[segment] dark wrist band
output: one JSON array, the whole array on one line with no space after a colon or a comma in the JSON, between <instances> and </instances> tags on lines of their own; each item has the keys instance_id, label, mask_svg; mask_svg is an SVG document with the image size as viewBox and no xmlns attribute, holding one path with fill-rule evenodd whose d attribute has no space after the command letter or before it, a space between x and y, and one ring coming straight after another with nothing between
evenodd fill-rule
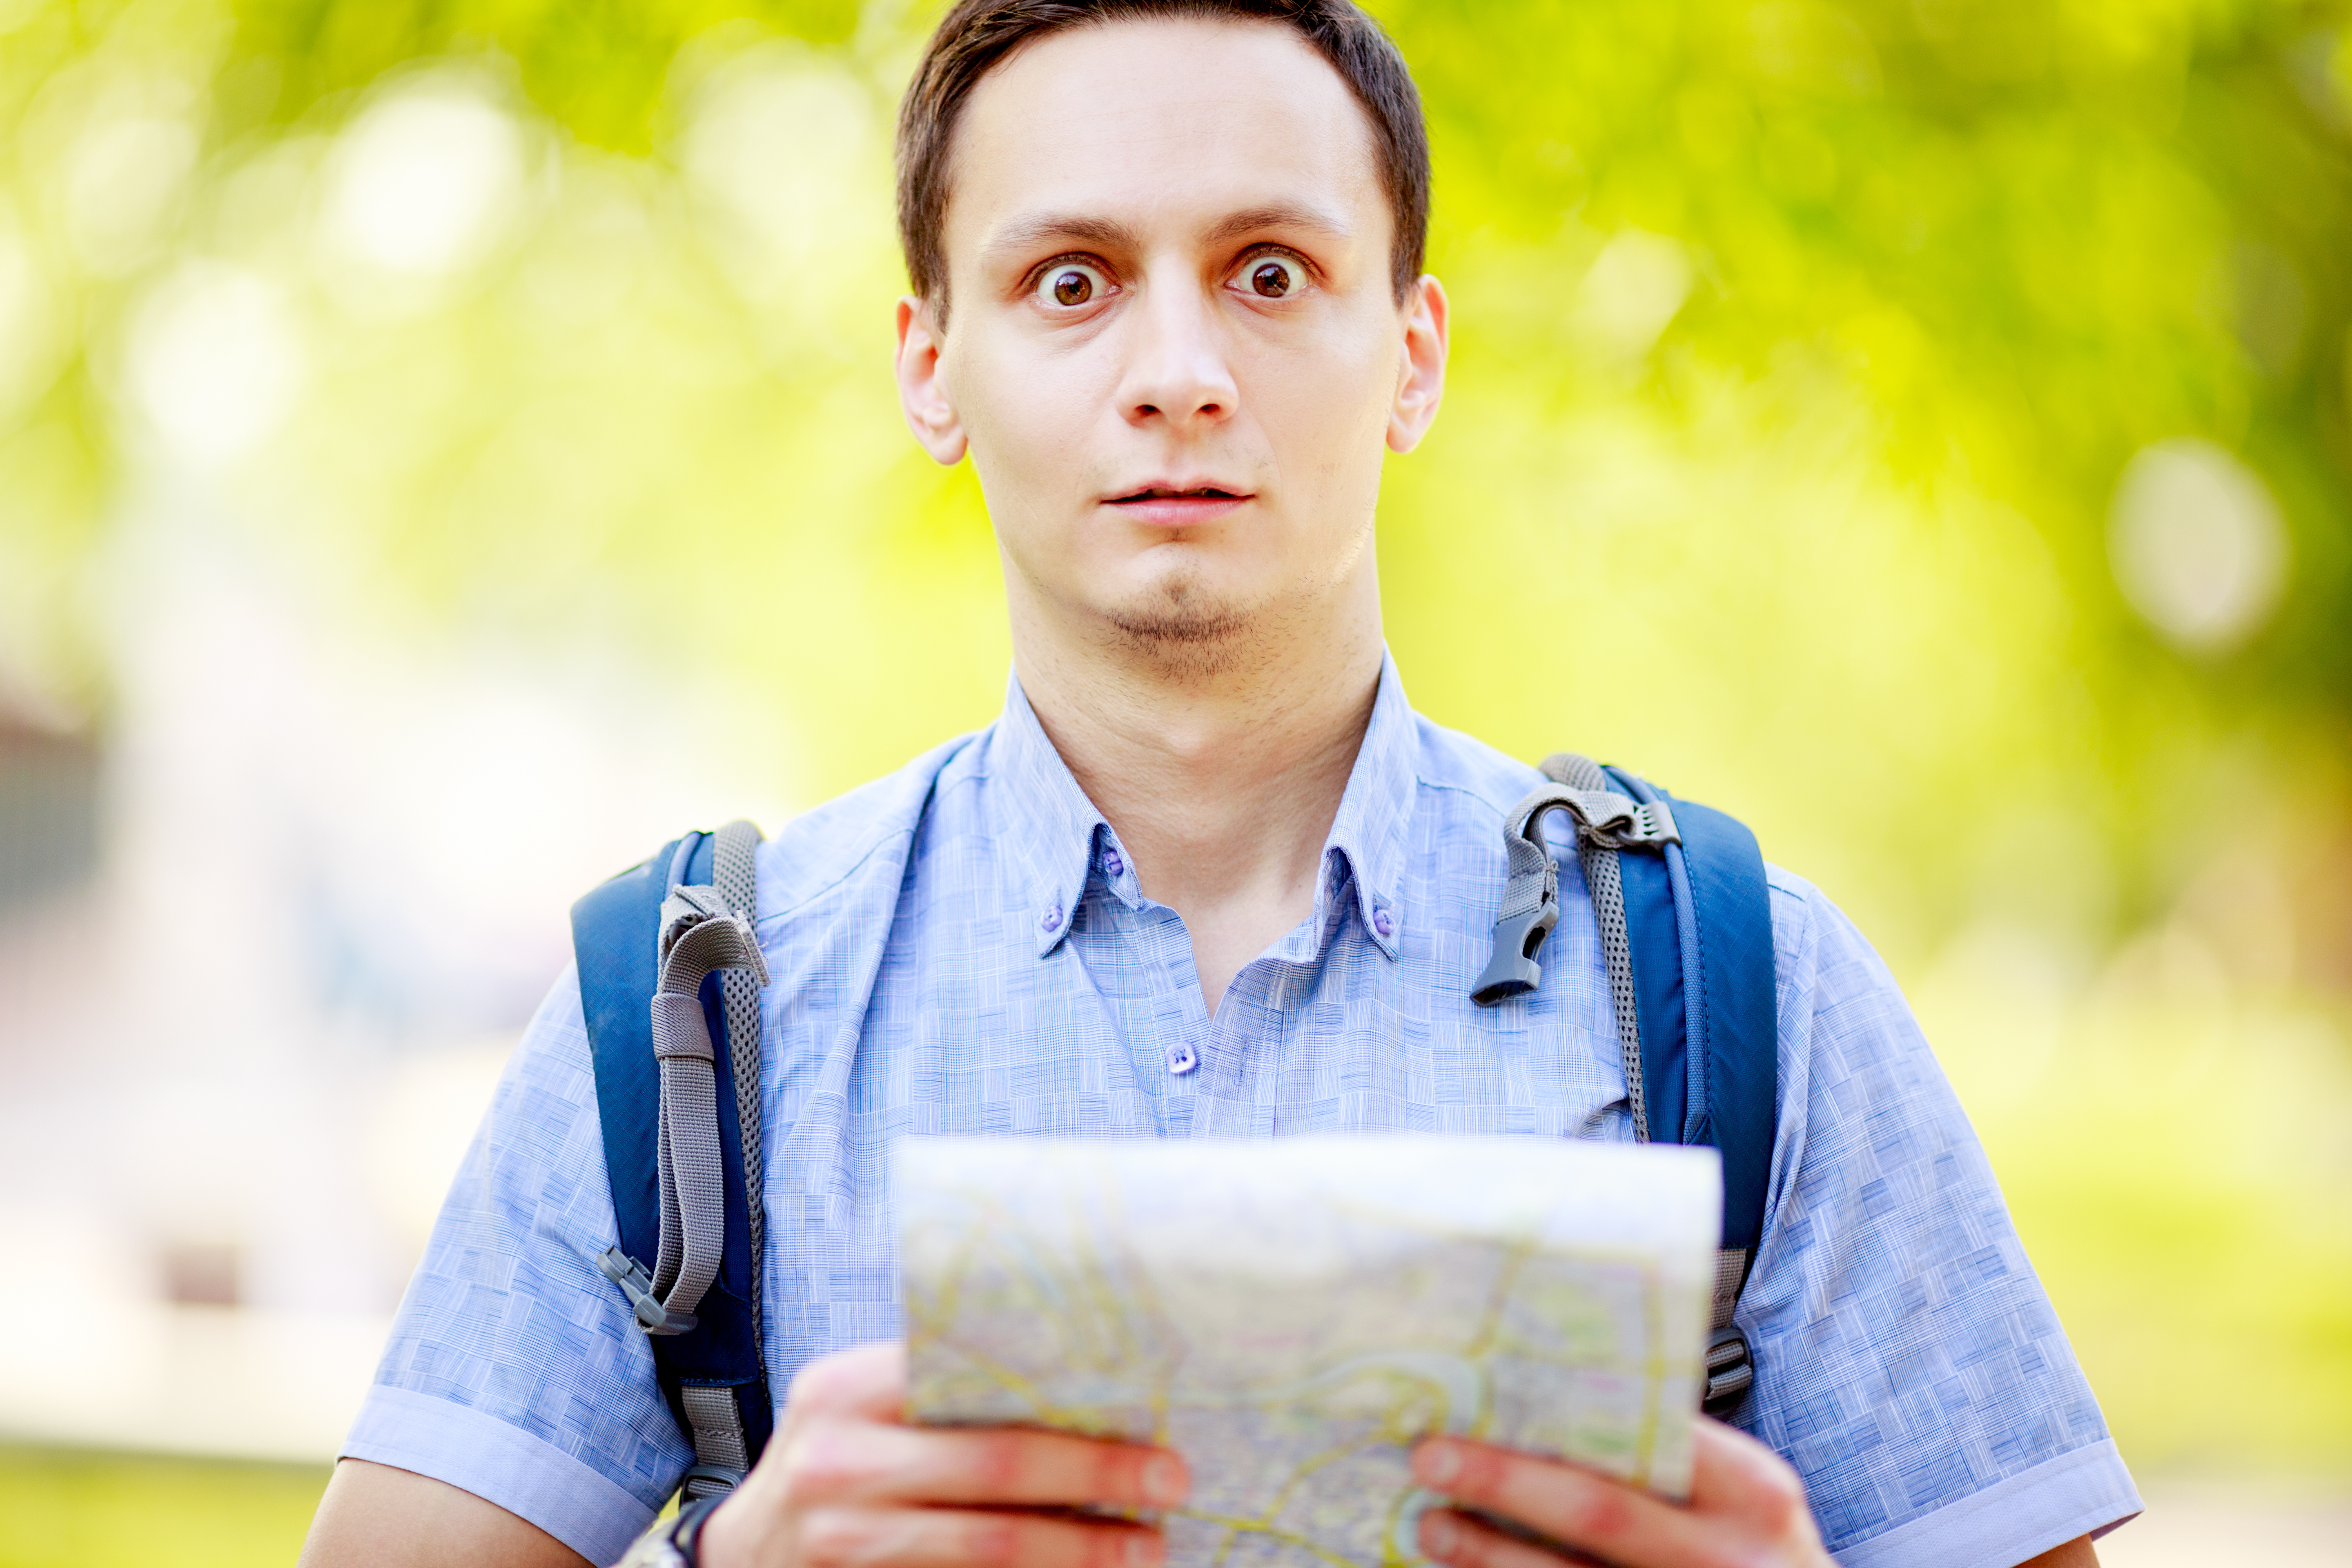
<instances>
[{"instance_id":1,"label":"dark wrist band","mask_svg":"<svg viewBox=\"0 0 2352 1568\"><path fill-rule=\"evenodd\" d=\"M685 1568L702 1568L698 1549L700 1534L709 1516L731 1493L695 1500L681 1508L668 1536Z\"/></svg>"}]
</instances>

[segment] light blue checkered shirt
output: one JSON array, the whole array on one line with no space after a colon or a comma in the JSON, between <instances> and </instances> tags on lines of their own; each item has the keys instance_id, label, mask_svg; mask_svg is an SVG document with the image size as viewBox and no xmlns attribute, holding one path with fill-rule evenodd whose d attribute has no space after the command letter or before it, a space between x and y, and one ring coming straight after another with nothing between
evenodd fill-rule
<instances>
[{"instance_id":1,"label":"light blue checkered shirt","mask_svg":"<svg viewBox=\"0 0 2352 1568\"><path fill-rule=\"evenodd\" d=\"M1561 859L1561 917L1537 994L1488 1011L1470 1003L1505 878L1502 815L1540 779L1534 769L1417 717L1389 666L1329 841L1313 915L1237 974L1213 1018L1206 1010L1180 917L1142 896L1113 831L1074 782L1014 683L999 721L796 822L761 852L761 932L775 981L764 994L768 1371L778 1392L810 1357L898 1333L886 1173L891 1140L906 1132L1170 1137L1396 1131L1631 1139L1620 1055L1598 938L1574 855ZM1764 1239L1738 1316L1755 1347L1758 1382L1738 1419L1801 1470L1828 1543L1843 1564L1999 1568L2132 1516L2141 1506L1963 1113L1886 969L1850 923L1807 882L1772 870L1781 1098ZM567 976L530 1026L450 1193L345 1453L443 1479L531 1521L599 1563L621 1554L693 1459L658 1392L647 1346L593 1258L615 1240L578 988Z\"/></svg>"}]
</instances>

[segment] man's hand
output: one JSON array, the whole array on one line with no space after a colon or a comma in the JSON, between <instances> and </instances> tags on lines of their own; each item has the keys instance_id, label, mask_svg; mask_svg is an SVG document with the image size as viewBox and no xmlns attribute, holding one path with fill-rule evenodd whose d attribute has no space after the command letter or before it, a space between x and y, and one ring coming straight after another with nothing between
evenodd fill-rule
<instances>
[{"instance_id":1,"label":"man's hand","mask_svg":"<svg viewBox=\"0 0 2352 1568\"><path fill-rule=\"evenodd\" d=\"M1157 1531L1122 1521L1086 1520L1027 1510L1096 1505L1157 1510L1181 1503L1190 1487L1181 1458L1165 1450L1029 1430L926 1430L904 1425L905 1358L902 1345L874 1343L811 1362L793 1383L780 1427L751 1477L705 1523L698 1553L708 1568L1157 1568L1165 1549Z\"/></svg>"},{"instance_id":2,"label":"man's hand","mask_svg":"<svg viewBox=\"0 0 2352 1568\"><path fill-rule=\"evenodd\" d=\"M1441 1438L1423 1443L1413 1455L1413 1475L1422 1485L1470 1507L1521 1524L1582 1554L1624 1568L1832 1568L1796 1472L1772 1450L1736 1429L1703 1416L1696 1423L1692 1498L1678 1506L1596 1472L1466 1440ZM1430 1558L1451 1568L1558 1568L1563 1559L1452 1510L1433 1510L1421 1521L1420 1544ZM2018 1568L2099 1568L2090 1540L2084 1536L2053 1548Z\"/></svg>"},{"instance_id":3,"label":"man's hand","mask_svg":"<svg viewBox=\"0 0 2352 1568\"><path fill-rule=\"evenodd\" d=\"M1688 1505L1675 1505L1597 1472L1463 1439L1439 1438L1422 1444L1413 1456L1413 1474L1421 1484L1470 1508L1517 1522L1564 1545L1623 1568L1832 1568L1796 1472L1769 1448L1732 1427L1701 1416L1696 1424L1692 1495ZM1421 1521L1420 1545L1431 1558L1452 1568L1557 1568L1563 1559L1453 1510L1433 1510Z\"/></svg>"}]
</instances>

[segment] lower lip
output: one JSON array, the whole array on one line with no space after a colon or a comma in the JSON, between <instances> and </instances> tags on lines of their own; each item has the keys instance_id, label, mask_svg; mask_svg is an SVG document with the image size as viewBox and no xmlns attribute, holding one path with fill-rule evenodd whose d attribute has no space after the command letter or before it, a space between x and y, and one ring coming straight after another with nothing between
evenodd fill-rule
<instances>
[{"instance_id":1,"label":"lower lip","mask_svg":"<svg viewBox=\"0 0 2352 1568\"><path fill-rule=\"evenodd\" d=\"M1222 519L1243 505L1250 498L1227 496L1223 497L1171 497L1108 503L1116 511L1146 526L1178 528Z\"/></svg>"}]
</instances>

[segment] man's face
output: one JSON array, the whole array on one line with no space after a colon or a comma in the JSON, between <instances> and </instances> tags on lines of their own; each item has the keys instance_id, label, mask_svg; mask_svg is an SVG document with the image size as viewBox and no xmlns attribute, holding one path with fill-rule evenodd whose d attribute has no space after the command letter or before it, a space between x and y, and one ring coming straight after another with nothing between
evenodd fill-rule
<instances>
[{"instance_id":1,"label":"man's face","mask_svg":"<svg viewBox=\"0 0 2352 1568\"><path fill-rule=\"evenodd\" d=\"M901 376L910 420L933 455L952 462L968 440L1007 563L1015 611L1088 623L1160 647L1217 643L1277 616L1304 616L1371 575L1371 526L1384 446L1409 448L1433 413L1443 361L1444 299L1432 280L1400 309L1390 275L1392 225L1366 115L1336 71L1285 26L1183 19L1089 26L1041 38L982 79L957 126L945 241L950 286L946 331L911 302L901 308Z\"/></svg>"}]
</instances>

